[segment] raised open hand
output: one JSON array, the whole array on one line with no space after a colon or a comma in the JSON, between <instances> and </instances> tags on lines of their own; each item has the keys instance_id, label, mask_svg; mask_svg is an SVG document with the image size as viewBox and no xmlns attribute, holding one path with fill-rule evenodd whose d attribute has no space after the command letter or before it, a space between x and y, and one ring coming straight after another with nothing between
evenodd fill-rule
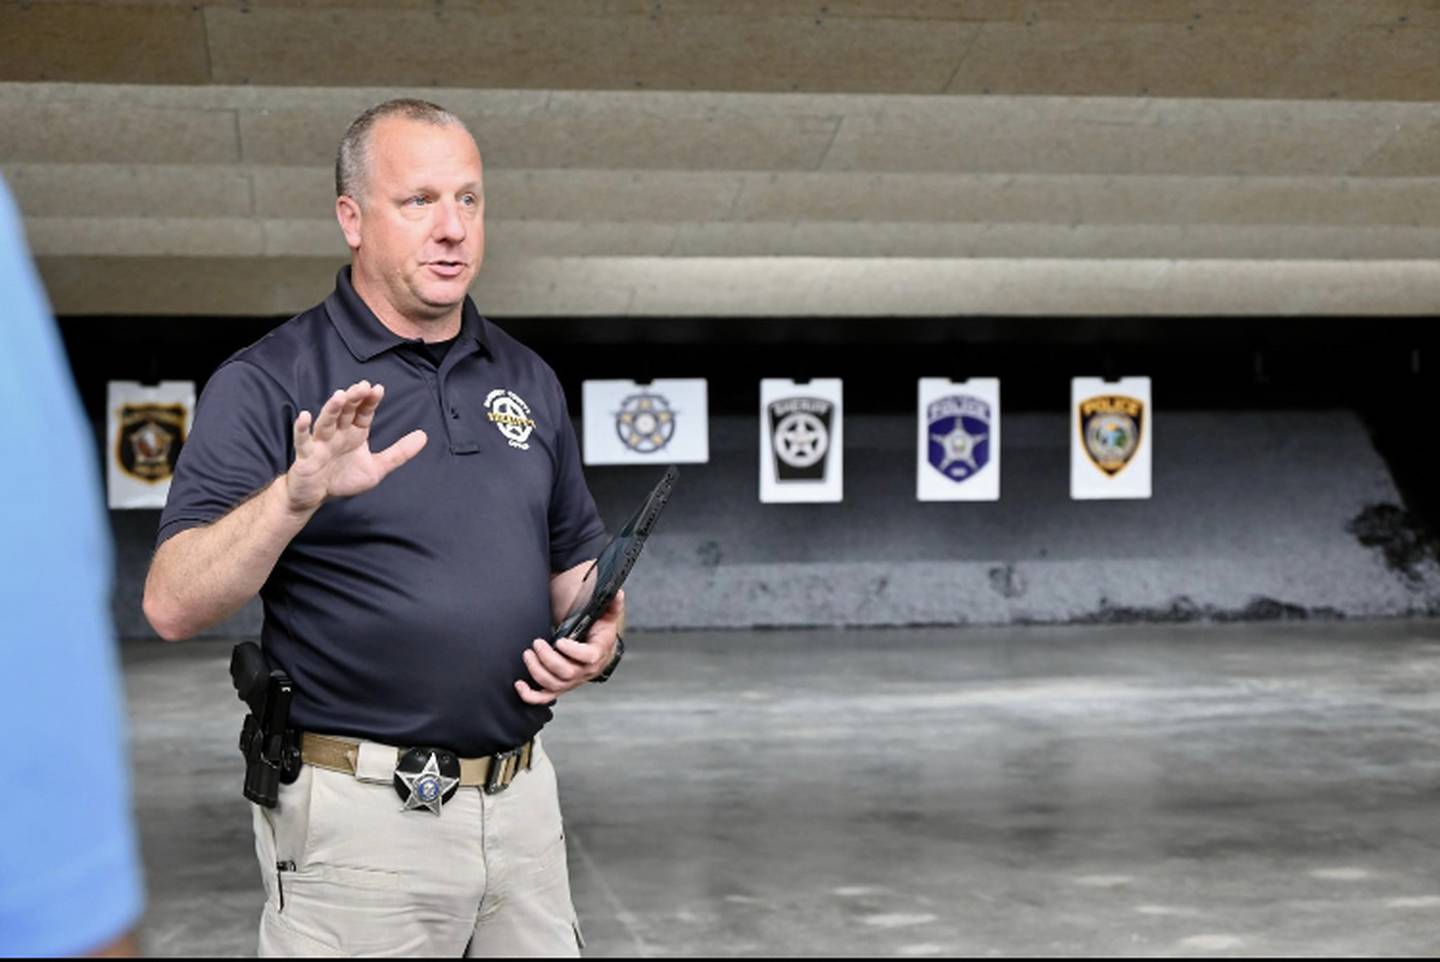
<instances>
[{"instance_id":1,"label":"raised open hand","mask_svg":"<svg viewBox=\"0 0 1440 962\"><path fill-rule=\"evenodd\" d=\"M298 511L315 510L328 498L351 496L372 489L391 472L415 456L425 445L428 437L423 430L412 431L381 452L371 453L368 437L375 412L384 395L384 386L361 380L344 390L337 390L324 404L318 416L313 419L309 411L301 411L294 424L295 459L286 475L286 493L291 508Z\"/></svg>"}]
</instances>

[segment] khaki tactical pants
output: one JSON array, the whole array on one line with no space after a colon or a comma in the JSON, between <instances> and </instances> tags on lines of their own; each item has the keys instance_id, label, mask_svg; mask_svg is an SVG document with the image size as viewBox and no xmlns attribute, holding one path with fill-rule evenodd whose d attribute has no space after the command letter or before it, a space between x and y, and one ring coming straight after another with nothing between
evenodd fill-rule
<instances>
[{"instance_id":1,"label":"khaki tactical pants","mask_svg":"<svg viewBox=\"0 0 1440 962\"><path fill-rule=\"evenodd\" d=\"M425 810L402 811L402 802L391 785L359 781L355 776L305 765L296 783L281 786L275 810L253 805L257 853L268 896L259 927L260 956L578 956L582 944L570 895L565 845L553 767L537 741L531 770L519 774L504 792L486 796L480 788L460 788L438 817Z\"/></svg>"}]
</instances>

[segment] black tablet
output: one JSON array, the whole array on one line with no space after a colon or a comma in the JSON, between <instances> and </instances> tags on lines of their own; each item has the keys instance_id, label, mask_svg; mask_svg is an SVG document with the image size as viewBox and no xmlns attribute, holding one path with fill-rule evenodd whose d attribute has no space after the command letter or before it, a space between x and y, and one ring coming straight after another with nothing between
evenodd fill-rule
<instances>
[{"instance_id":1,"label":"black tablet","mask_svg":"<svg viewBox=\"0 0 1440 962\"><path fill-rule=\"evenodd\" d=\"M552 632L552 641L567 638L582 640L595 620L603 613L624 583L653 528L655 522L668 500L678 475L678 468L671 466L628 521L603 549L587 571L568 612Z\"/></svg>"}]
</instances>

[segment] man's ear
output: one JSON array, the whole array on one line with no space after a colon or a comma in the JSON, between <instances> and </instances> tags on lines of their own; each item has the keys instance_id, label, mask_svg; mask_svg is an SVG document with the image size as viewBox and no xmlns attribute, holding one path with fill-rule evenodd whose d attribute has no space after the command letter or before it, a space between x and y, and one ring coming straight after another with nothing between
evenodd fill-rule
<instances>
[{"instance_id":1,"label":"man's ear","mask_svg":"<svg viewBox=\"0 0 1440 962\"><path fill-rule=\"evenodd\" d=\"M337 198L335 207L337 219L347 244L353 250L359 248L361 240L361 228L362 212L359 204L355 199L347 195L342 195Z\"/></svg>"}]
</instances>

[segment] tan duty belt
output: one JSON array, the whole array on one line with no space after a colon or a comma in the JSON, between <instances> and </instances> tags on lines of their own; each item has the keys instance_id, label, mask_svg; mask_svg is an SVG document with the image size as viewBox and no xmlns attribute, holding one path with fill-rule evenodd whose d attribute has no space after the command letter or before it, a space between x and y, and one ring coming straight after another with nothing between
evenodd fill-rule
<instances>
[{"instance_id":1,"label":"tan duty belt","mask_svg":"<svg viewBox=\"0 0 1440 962\"><path fill-rule=\"evenodd\" d=\"M460 786L479 787L492 794L507 787L520 771L530 769L535 745L533 738L516 749L495 755L476 758L459 758L461 772ZM307 732L302 737L302 761L317 767L353 775L357 774L361 743L356 740ZM406 750L396 748L394 757L387 757L392 769Z\"/></svg>"}]
</instances>

